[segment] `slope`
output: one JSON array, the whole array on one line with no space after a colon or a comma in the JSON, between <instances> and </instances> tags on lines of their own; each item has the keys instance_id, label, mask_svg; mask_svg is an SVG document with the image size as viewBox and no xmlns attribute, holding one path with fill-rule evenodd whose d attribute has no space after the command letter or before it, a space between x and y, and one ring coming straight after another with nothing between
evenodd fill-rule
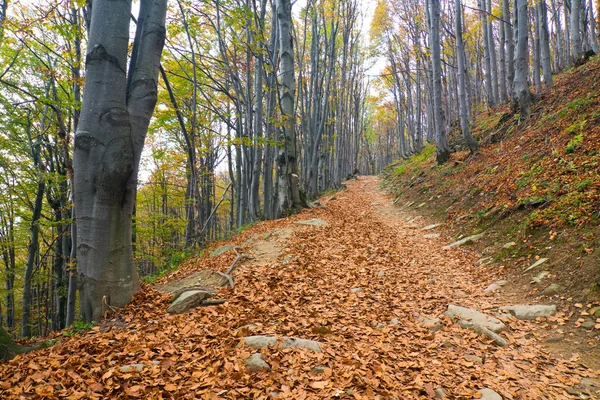
<instances>
[{"instance_id":1,"label":"slope","mask_svg":"<svg viewBox=\"0 0 600 400\"><path fill-rule=\"evenodd\" d=\"M439 235L423 231L424 221L410 218L412 210L401 210L379 189L380 181L372 176L348 182L348 190L322 200L320 206L285 219L257 224L232 240L244 252L257 236L266 241L271 236L281 250L279 257L263 263L259 254L236 268L234 289L221 289L219 295L228 301L216 307L200 307L180 316L165 313L170 297L146 285L133 304L123 309L110 311L107 318L93 330L62 338L54 347L21 356L0 366L0 398L89 398L320 399L397 399L446 397L469 400L492 390L506 398L523 399L556 398L584 398L598 389L595 373L576 361L559 360L541 348L539 325L559 323L567 316L562 312L540 321L521 321L501 312L498 316L508 329L498 334L507 345L499 346L485 334L461 327L443 314L451 304L474 308L492 316L503 303L484 292L486 276L477 267L477 254L457 249L443 249ZM161 281L161 285L203 269L226 270L236 257L231 250L211 258L207 256L189 260L181 270ZM312 218L324 219L328 226L299 226L295 222ZM299 340L282 342L288 337L315 341L318 347L301 345ZM293 227L293 234L283 238L270 232ZM246 362L250 359L256 372L251 373Z\"/></svg>"}]
</instances>

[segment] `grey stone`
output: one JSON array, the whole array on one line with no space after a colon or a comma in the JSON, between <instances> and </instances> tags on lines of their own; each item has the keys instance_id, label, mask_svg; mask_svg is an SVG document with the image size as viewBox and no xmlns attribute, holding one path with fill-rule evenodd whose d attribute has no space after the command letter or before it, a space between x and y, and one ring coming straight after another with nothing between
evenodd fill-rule
<instances>
[{"instance_id":1,"label":"grey stone","mask_svg":"<svg viewBox=\"0 0 600 400\"><path fill-rule=\"evenodd\" d=\"M326 368L323 366L316 366L311 369L315 374L322 374L324 373Z\"/></svg>"},{"instance_id":2,"label":"grey stone","mask_svg":"<svg viewBox=\"0 0 600 400\"><path fill-rule=\"evenodd\" d=\"M443 387L439 387L434 390L436 399L443 399L447 397L447 395L445 390Z\"/></svg>"},{"instance_id":3,"label":"grey stone","mask_svg":"<svg viewBox=\"0 0 600 400\"><path fill-rule=\"evenodd\" d=\"M581 327L585 329L590 330L594 329L596 324L595 323L594 321L588 320L581 324Z\"/></svg>"},{"instance_id":4,"label":"grey stone","mask_svg":"<svg viewBox=\"0 0 600 400\"><path fill-rule=\"evenodd\" d=\"M302 348L314 351L315 352L321 352L321 345L319 342L312 340L297 338L286 338L282 344L284 348Z\"/></svg>"},{"instance_id":5,"label":"grey stone","mask_svg":"<svg viewBox=\"0 0 600 400\"><path fill-rule=\"evenodd\" d=\"M479 364L483 364L483 359L480 357L473 355L465 355L465 359Z\"/></svg>"},{"instance_id":6,"label":"grey stone","mask_svg":"<svg viewBox=\"0 0 600 400\"><path fill-rule=\"evenodd\" d=\"M211 292L204 290L197 289L193 289L184 292L174 299L174 300L167 310L168 313L173 314L180 314L188 311L201 305L202 302L207 299L213 295Z\"/></svg>"},{"instance_id":7,"label":"grey stone","mask_svg":"<svg viewBox=\"0 0 600 400\"><path fill-rule=\"evenodd\" d=\"M548 258L540 258L534 263L523 271L523 273L525 273L543 264L548 261Z\"/></svg>"},{"instance_id":8,"label":"grey stone","mask_svg":"<svg viewBox=\"0 0 600 400\"><path fill-rule=\"evenodd\" d=\"M435 279L437 278L430 278L426 283L426 284L431 285L431 284L435 284L437 280Z\"/></svg>"},{"instance_id":9,"label":"grey stone","mask_svg":"<svg viewBox=\"0 0 600 400\"><path fill-rule=\"evenodd\" d=\"M288 265L292 261L294 257L291 255L286 255L282 261L281 260L281 265L284 266Z\"/></svg>"},{"instance_id":10,"label":"grey stone","mask_svg":"<svg viewBox=\"0 0 600 400\"><path fill-rule=\"evenodd\" d=\"M550 274L550 271L541 271L537 276L533 277L531 282L532 284L541 283L542 281L546 276Z\"/></svg>"},{"instance_id":11,"label":"grey stone","mask_svg":"<svg viewBox=\"0 0 600 400\"><path fill-rule=\"evenodd\" d=\"M439 318L430 318L419 316L418 319L421 325L422 326L432 331L437 331L439 330L444 326Z\"/></svg>"},{"instance_id":12,"label":"grey stone","mask_svg":"<svg viewBox=\"0 0 600 400\"><path fill-rule=\"evenodd\" d=\"M496 318L472 309L449 304L448 309L445 313L446 316L452 317L457 317L462 328L472 328L475 326L485 327L491 331L497 333L507 329L504 323Z\"/></svg>"},{"instance_id":13,"label":"grey stone","mask_svg":"<svg viewBox=\"0 0 600 400\"><path fill-rule=\"evenodd\" d=\"M379 322L376 326L376 329L381 329L385 328L386 325L385 324L380 322L380 324Z\"/></svg>"},{"instance_id":14,"label":"grey stone","mask_svg":"<svg viewBox=\"0 0 600 400\"><path fill-rule=\"evenodd\" d=\"M391 324L395 326L399 325L399 323L400 323L398 318L392 318L390 322Z\"/></svg>"},{"instance_id":15,"label":"grey stone","mask_svg":"<svg viewBox=\"0 0 600 400\"><path fill-rule=\"evenodd\" d=\"M252 336L244 337L243 340L245 345L258 349L270 346L273 346L277 344L277 338L272 336L254 335L256 336Z\"/></svg>"},{"instance_id":16,"label":"grey stone","mask_svg":"<svg viewBox=\"0 0 600 400\"><path fill-rule=\"evenodd\" d=\"M431 230L436 228L442 225L441 223L437 223L439 224L434 224L426 226L427 227L421 228L424 230Z\"/></svg>"},{"instance_id":17,"label":"grey stone","mask_svg":"<svg viewBox=\"0 0 600 400\"><path fill-rule=\"evenodd\" d=\"M482 238L485 234L481 233L479 234L478 234L466 237L451 244L443 247L443 249L449 249L470 244Z\"/></svg>"},{"instance_id":18,"label":"grey stone","mask_svg":"<svg viewBox=\"0 0 600 400\"><path fill-rule=\"evenodd\" d=\"M312 219L294 222L295 225L309 226L313 226L322 227L320 226L326 227L330 225L325 221L326 220L315 218L317 219Z\"/></svg>"},{"instance_id":19,"label":"grey stone","mask_svg":"<svg viewBox=\"0 0 600 400\"><path fill-rule=\"evenodd\" d=\"M473 325L473 326L468 327L476 332L485 335L490 339L497 345L501 347L505 346L507 343L507 341L496 333L485 327L477 325ZM459 323L463 328L467 327Z\"/></svg>"},{"instance_id":20,"label":"grey stone","mask_svg":"<svg viewBox=\"0 0 600 400\"><path fill-rule=\"evenodd\" d=\"M378 272L377 276L380 277L384 277L385 273L386 272L382 270Z\"/></svg>"},{"instance_id":21,"label":"grey stone","mask_svg":"<svg viewBox=\"0 0 600 400\"><path fill-rule=\"evenodd\" d=\"M255 353L250 356L246 361L246 365L249 371L253 373L256 373L264 371L270 371L271 369L270 365L265 361L260 353Z\"/></svg>"},{"instance_id":22,"label":"grey stone","mask_svg":"<svg viewBox=\"0 0 600 400\"><path fill-rule=\"evenodd\" d=\"M146 364L136 363L134 364L133 364L122 366L118 369L122 372L126 373L130 372L134 370L138 370L136 371L141 372L146 368Z\"/></svg>"},{"instance_id":23,"label":"grey stone","mask_svg":"<svg viewBox=\"0 0 600 400\"><path fill-rule=\"evenodd\" d=\"M351 293L356 293L354 294L364 292L364 289L360 287L356 287L358 288L353 288L351 289Z\"/></svg>"},{"instance_id":24,"label":"grey stone","mask_svg":"<svg viewBox=\"0 0 600 400\"><path fill-rule=\"evenodd\" d=\"M424 238L430 239L439 238L440 236L440 234L438 233L429 233L431 234L426 234L425 233Z\"/></svg>"},{"instance_id":25,"label":"grey stone","mask_svg":"<svg viewBox=\"0 0 600 400\"><path fill-rule=\"evenodd\" d=\"M499 310L501 312L507 312L513 315L518 319L523 320L534 320L539 317L547 317L551 316L555 314L557 310L556 305L514 305L512 306L501 307Z\"/></svg>"},{"instance_id":26,"label":"grey stone","mask_svg":"<svg viewBox=\"0 0 600 400\"><path fill-rule=\"evenodd\" d=\"M484 388L479 390L480 394L481 392L481 398L480 396L479 400L502 400L502 395L501 397L498 393L491 389L487 388Z\"/></svg>"},{"instance_id":27,"label":"grey stone","mask_svg":"<svg viewBox=\"0 0 600 400\"><path fill-rule=\"evenodd\" d=\"M504 250L505 249L509 249L515 246L516 244L516 242L509 242L503 245Z\"/></svg>"},{"instance_id":28,"label":"grey stone","mask_svg":"<svg viewBox=\"0 0 600 400\"><path fill-rule=\"evenodd\" d=\"M562 293L563 289L563 287L556 283L552 283L554 284L551 284L542 291L541 294L547 296L551 296L556 295Z\"/></svg>"},{"instance_id":29,"label":"grey stone","mask_svg":"<svg viewBox=\"0 0 600 400\"><path fill-rule=\"evenodd\" d=\"M228 244L217 248L210 253L210 258L213 258L225 253L231 250L236 246L232 244Z\"/></svg>"},{"instance_id":30,"label":"grey stone","mask_svg":"<svg viewBox=\"0 0 600 400\"><path fill-rule=\"evenodd\" d=\"M496 283L491 283L484 291L484 292L489 293L499 290L503 287L502 286Z\"/></svg>"}]
</instances>

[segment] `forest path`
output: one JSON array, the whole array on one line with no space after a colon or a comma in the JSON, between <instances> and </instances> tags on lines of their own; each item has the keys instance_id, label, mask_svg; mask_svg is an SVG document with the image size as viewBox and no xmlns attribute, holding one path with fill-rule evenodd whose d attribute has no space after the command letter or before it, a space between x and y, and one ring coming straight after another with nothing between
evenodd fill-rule
<instances>
[{"instance_id":1,"label":"forest path","mask_svg":"<svg viewBox=\"0 0 600 400\"><path fill-rule=\"evenodd\" d=\"M543 323L504 319L509 329L499 334L509 343L500 348L484 335L460 327L443 314L449 304L475 308L491 315L500 304L496 296L484 293L489 278L476 266L476 256L461 248L443 250L442 238L427 238L423 220L408 222L409 214L391 203L391 198L382 193L376 177L361 177L347 183L348 190L321 199L323 205L282 220L259 223L231 240L244 251L250 251L254 238L273 241L266 260L260 254L235 269L235 287L216 293L228 302L214 307L199 307L178 316L165 313L172 297L146 285L129 306L113 314L91 331L64 337L49 349L33 352L0 365L0 398L123 398L280 399L411 399L415 398L492 399L542 399L587 398L597 382L593 372L576 362L559 360L542 349L537 337L544 335L538 324L560 324L560 313ZM179 271L161 281L160 285L205 269L226 270L237 256L231 250L220 255L189 260ZM318 218L326 220L329 226L302 226L299 221ZM280 249L276 258L270 250ZM285 340L289 337L312 341Z\"/></svg>"}]
</instances>

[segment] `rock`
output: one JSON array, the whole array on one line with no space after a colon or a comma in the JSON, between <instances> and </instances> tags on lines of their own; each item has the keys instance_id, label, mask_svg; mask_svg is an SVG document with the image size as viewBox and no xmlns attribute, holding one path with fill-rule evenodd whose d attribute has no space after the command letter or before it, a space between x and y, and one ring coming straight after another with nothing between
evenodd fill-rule
<instances>
[{"instance_id":1,"label":"rock","mask_svg":"<svg viewBox=\"0 0 600 400\"><path fill-rule=\"evenodd\" d=\"M557 310L556 305L516 305L512 306L501 307L499 310L501 312L507 312L514 316L520 320L534 320L539 317L547 317L551 316L555 314Z\"/></svg>"},{"instance_id":2,"label":"rock","mask_svg":"<svg viewBox=\"0 0 600 400\"><path fill-rule=\"evenodd\" d=\"M325 221L326 220L316 218L318 219L312 219L294 222L295 225L310 226L322 227L326 227L330 225Z\"/></svg>"},{"instance_id":3,"label":"rock","mask_svg":"<svg viewBox=\"0 0 600 400\"><path fill-rule=\"evenodd\" d=\"M509 242L503 245L504 250L505 249L509 249L515 246L516 246L516 242Z\"/></svg>"},{"instance_id":4,"label":"rock","mask_svg":"<svg viewBox=\"0 0 600 400\"><path fill-rule=\"evenodd\" d=\"M504 286L508 284L509 282L506 280L498 280L500 281L496 281L495 283L501 286Z\"/></svg>"},{"instance_id":5,"label":"rock","mask_svg":"<svg viewBox=\"0 0 600 400\"><path fill-rule=\"evenodd\" d=\"M270 365L265 361L260 353L253 353L246 361L246 365L249 371L253 373L256 373L264 371L270 371L271 369Z\"/></svg>"},{"instance_id":6,"label":"rock","mask_svg":"<svg viewBox=\"0 0 600 400\"><path fill-rule=\"evenodd\" d=\"M440 234L438 233L432 233L430 234L426 234L425 233L424 238L430 239L439 238L440 236Z\"/></svg>"},{"instance_id":7,"label":"rock","mask_svg":"<svg viewBox=\"0 0 600 400\"><path fill-rule=\"evenodd\" d=\"M542 279L544 279L549 273L550 275L550 271L541 271L537 276L533 277L531 282L532 284L541 283Z\"/></svg>"},{"instance_id":8,"label":"rock","mask_svg":"<svg viewBox=\"0 0 600 400\"><path fill-rule=\"evenodd\" d=\"M482 233L478 234L466 237L451 244L443 247L443 249L449 249L470 244L478 240L484 236L484 235L485 234Z\"/></svg>"},{"instance_id":9,"label":"rock","mask_svg":"<svg viewBox=\"0 0 600 400\"><path fill-rule=\"evenodd\" d=\"M502 400L502 395L501 397L498 393L491 389L487 388L484 388L479 390L479 391L481 395L478 400Z\"/></svg>"},{"instance_id":10,"label":"rock","mask_svg":"<svg viewBox=\"0 0 600 400\"><path fill-rule=\"evenodd\" d=\"M594 329L596 324L595 323L594 321L588 320L581 324L581 327L585 329L590 330Z\"/></svg>"},{"instance_id":11,"label":"rock","mask_svg":"<svg viewBox=\"0 0 600 400\"><path fill-rule=\"evenodd\" d=\"M293 259L294 258L293 256L288 254L284 258L281 262L281 266L285 266L289 264Z\"/></svg>"},{"instance_id":12,"label":"rock","mask_svg":"<svg viewBox=\"0 0 600 400\"><path fill-rule=\"evenodd\" d=\"M213 258L225 253L231 250L236 246L232 244L228 244L217 248L210 253L210 258Z\"/></svg>"},{"instance_id":13,"label":"rock","mask_svg":"<svg viewBox=\"0 0 600 400\"><path fill-rule=\"evenodd\" d=\"M136 363L134 364L133 364L122 366L118 369L122 372L126 373L136 370L139 372L146 368L146 365L140 363Z\"/></svg>"},{"instance_id":14,"label":"rock","mask_svg":"<svg viewBox=\"0 0 600 400\"><path fill-rule=\"evenodd\" d=\"M325 372L326 368L322 366L315 366L310 370L316 374L323 374Z\"/></svg>"},{"instance_id":15,"label":"rock","mask_svg":"<svg viewBox=\"0 0 600 400\"><path fill-rule=\"evenodd\" d=\"M470 328L472 329L477 326L483 327L495 333L501 332L507 328L504 323L496 318L472 309L449 304L448 309L445 313L445 315L454 318L456 317L459 321L459 325L464 328Z\"/></svg>"},{"instance_id":16,"label":"rock","mask_svg":"<svg viewBox=\"0 0 600 400\"><path fill-rule=\"evenodd\" d=\"M502 286L496 283L491 283L484 291L484 292L489 293L499 290L503 287Z\"/></svg>"},{"instance_id":17,"label":"rock","mask_svg":"<svg viewBox=\"0 0 600 400\"><path fill-rule=\"evenodd\" d=\"M439 387L434 390L435 394L435 397L433 398L439 399L443 399L447 397L445 389L443 387Z\"/></svg>"},{"instance_id":18,"label":"rock","mask_svg":"<svg viewBox=\"0 0 600 400\"><path fill-rule=\"evenodd\" d=\"M465 355L465 359L466 359L475 363L482 364L483 364L483 359L480 357L473 355Z\"/></svg>"},{"instance_id":19,"label":"rock","mask_svg":"<svg viewBox=\"0 0 600 400\"><path fill-rule=\"evenodd\" d=\"M595 318L600 318L600 307L595 307L591 309L590 310L590 315L591 315Z\"/></svg>"},{"instance_id":20,"label":"rock","mask_svg":"<svg viewBox=\"0 0 600 400\"><path fill-rule=\"evenodd\" d=\"M212 296L212 292L205 290L196 289L192 289L184 292L180 295L174 299L174 300L167 310L168 313L173 314L180 314L188 311L201 305L202 302Z\"/></svg>"},{"instance_id":21,"label":"rock","mask_svg":"<svg viewBox=\"0 0 600 400\"><path fill-rule=\"evenodd\" d=\"M380 322L380 324L379 322L376 326L376 329L381 329L385 328L386 325L385 324Z\"/></svg>"},{"instance_id":22,"label":"rock","mask_svg":"<svg viewBox=\"0 0 600 400\"><path fill-rule=\"evenodd\" d=\"M431 284L435 284L437 280L435 279L437 278L430 278L426 283L426 284L431 285Z\"/></svg>"},{"instance_id":23,"label":"rock","mask_svg":"<svg viewBox=\"0 0 600 400\"><path fill-rule=\"evenodd\" d=\"M475 325L471 327L475 332L486 335L489 339L493 340L493 342L497 345L501 347L506 345L507 341L496 333L485 327L477 325ZM463 328L465 327L464 325Z\"/></svg>"},{"instance_id":24,"label":"rock","mask_svg":"<svg viewBox=\"0 0 600 400\"><path fill-rule=\"evenodd\" d=\"M273 346L277 344L277 338L272 336L254 335L256 336L249 336L243 338L243 343L247 346L253 347L257 349L264 348L269 346Z\"/></svg>"},{"instance_id":25,"label":"rock","mask_svg":"<svg viewBox=\"0 0 600 400\"><path fill-rule=\"evenodd\" d=\"M563 290L562 286L556 283L553 283L544 289L541 293L542 295L549 296L560 294Z\"/></svg>"},{"instance_id":26,"label":"rock","mask_svg":"<svg viewBox=\"0 0 600 400\"><path fill-rule=\"evenodd\" d=\"M437 223L439 224L435 224L429 225L421 229L428 231L426 230L431 230L436 228L442 225L441 223Z\"/></svg>"},{"instance_id":27,"label":"rock","mask_svg":"<svg viewBox=\"0 0 600 400\"><path fill-rule=\"evenodd\" d=\"M360 293L364 292L364 289L360 287L356 287L358 288L353 288L351 289L351 293L357 294L355 293Z\"/></svg>"},{"instance_id":28,"label":"rock","mask_svg":"<svg viewBox=\"0 0 600 400\"><path fill-rule=\"evenodd\" d=\"M491 264L493 262L493 258L491 257L486 257L482 258L477 261L477 265L480 267L482 266Z\"/></svg>"},{"instance_id":29,"label":"rock","mask_svg":"<svg viewBox=\"0 0 600 400\"><path fill-rule=\"evenodd\" d=\"M418 205L417 208L420 208L426 205L426 203L422 203Z\"/></svg>"},{"instance_id":30,"label":"rock","mask_svg":"<svg viewBox=\"0 0 600 400\"><path fill-rule=\"evenodd\" d=\"M286 338L282 344L284 348L301 348L311 350L315 352L321 352L321 345L319 342L312 340L296 338Z\"/></svg>"},{"instance_id":31,"label":"rock","mask_svg":"<svg viewBox=\"0 0 600 400\"><path fill-rule=\"evenodd\" d=\"M386 272L382 270L378 272L377 276L380 277L384 277L385 273Z\"/></svg>"},{"instance_id":32,"label":"rock","mask_svg":"<svg viewBox=\"0 0 600 400\"><path fill-rule=\"evenodd\" d=\"M400 322L398 318L392 318L390 322L391 324L395 326L399 325Z\"/></svg>"},{"instance_id":33,"label":"rock","mask_svg":"<svg viewBox=\"0 0 600 400\"><path fill-rule=\"evenodd\" d=\"M432 331L437 331L439 330L444 326L439 318L432 318L420 317L418 318L422 326Z\"/></svg>"},{"instance_id":34,"label":"rock","mask_svg":"<svg viewBox=\"0 0 600 400\"><path fill-rule=\"evenodd\" d=\"M548 258L540 258L533 264L524 270L523 273L525 273L543 264L548 261Z\"/></svg>"}]
</instances>

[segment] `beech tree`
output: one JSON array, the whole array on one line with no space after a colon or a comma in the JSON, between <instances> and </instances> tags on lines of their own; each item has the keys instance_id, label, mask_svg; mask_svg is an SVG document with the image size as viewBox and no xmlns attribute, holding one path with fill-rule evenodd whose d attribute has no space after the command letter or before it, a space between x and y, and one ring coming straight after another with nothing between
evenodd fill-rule
<instances>
[{"instance_id":1,"label":"beech tree","mask_svg":"<svg viewBox=\"0 0 600 400\"><path fill-rule=\"evenodd\" d=\"M81 315L85 321L98 321L109 306L121 307L128 303L139 288L138 275L133 261L132 238L132 218L137 182L138 169L144 141L157 98L157 86L160 58L165 38L165 20L167 0L146 0L141 2L129 68L127 64L131 10L131 1L94 0L92 11L86 58L86 77L80 121L75 137L74 159L75 181L75 210L77 218L77 256Z\"/></svg>"},{"instance_id":2,"label":"beech tree","mask_svg":"<svg viewBox=\"0 0 600 400\"><path fill-rule=\"evenodd\" d=\"M533 100L533 96L530 91L528 81L529 63L528 40L528 7L527 0L516 0L517 9L518 13L516 14L517 24L517 44L515 62L515 75L513 85L513 104L514 108L519 110L522 119L529 116L530 112L530 107Z\"/></svg>"}]
</instances>

